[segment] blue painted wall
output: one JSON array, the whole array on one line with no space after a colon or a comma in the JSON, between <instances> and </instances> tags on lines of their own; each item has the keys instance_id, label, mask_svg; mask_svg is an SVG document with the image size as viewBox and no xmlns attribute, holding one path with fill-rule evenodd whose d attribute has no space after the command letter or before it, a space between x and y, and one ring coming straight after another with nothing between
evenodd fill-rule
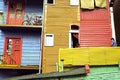
<instances>
[{"instance_id":1,"label":"blue painted wall","mask_svg":"<svg viewBox=\"0 0 120 80\"><path fill-rule=\"evenodd\" d=\"M25 9L24 20L27 20L26 14L27 15L30 17L34 18L35 20L36 16L42 16L42 20L43 18L43 0L39 0L33 1L35 0L29 0L28 2L28 0L24 3L27 3L25 5Z\"/></svg>"},{"instance_id":2,"label":"blue painted wall","mask_svg":"<svg viewBox=\"0 0 120 80\"><path fill-rule=\"evenodd\" d=\"M4 35L0 29L0 56L1 54L0 59L2 59L3 52L4 46Z\"/></svg>"},{"instance_id":3,"label":"blue painted wall","mask_svg":"<svg viewBox=\"0 0 120 80\"><path fill-rule=\"evenodd\" d=\"M25 11L24 9L25 13L24 16L24 20L26 20L26 15L30 15L34 16L37 15L41 15L43 18L43 0L39 0L33 1L35 0L13 0L16 1L26 1L24 2L25 4L24 8L25 6ZM3 12L4 19L3 24L6 24L6 17L7 7L8 6L6 1L5 3L3 0L0 0L0 11L4 11Z\"/></svg>"},{"instance_id":4,"label":"blue painted wall","mask_svg":"<svg viewBox=\"0 0 120 80\"><path fill-rule=\"evenodd\" d=\"M0 17L0 24L4 24L6 21L5 20L6 15L5 7L6 7L4 4L3 0L0 0L0 12L3 12L1 13L0 14L2 14L2 16L4 16L5 16L5 17L2 18L4 19L1 19Z\"/></svg>"},{"instance_id":5,"label":"blue painted wall","mask_svg":"<svg viewBox=\"0 0 120 80\"><path fill-rule=\"evenodd\" d=\"M39 65L37 64L41 63L41 58L40 60L41 56L40 58L41 53L40 48L40 31L39 33L33 32L27 32L27 30L23 32L19 31L21 32L15 31L17 32L13 31L15 32L8 32L10 31L2 32L0 29L0 55L4 54L3 53L4 43L4 37L7 36L22 36L23 40L22 49L21 65ZM25 2L25 16L28 14L37 15L43 15L43 0L35 0L37 1L31 0L24 0ZM4 2L4 0L0 0L0 11L3 11L4 21L3 20L4 24L6 24L6 18L7 4L8 3ZM15 0L18 1L23 1L21 0ZM25 18L27 17L23 17ZM1 55L0 57L1 59Z\"/></svg>"},{"instance_id":6,"label":"blue painted wall","mask_svg":"<svg viewBox=\"0 0 120 80\"><path fill-rule=\"evenodd\" d=\"M41 31L39 31L35 32L26 30L22 31L16 30L11 31L7 30L9 31L4 31L0 30L0 59L2 59L3 52L4 48L4 38L7 36L18 36L22 37L22 51L21 64L22 66L29 65L41 65L41 51L40 47L41 48L40 44L41 44L40 38L41 34L40 35ZM35 0L37 1L31 0L15 0L18 1L27 1L25 6L25 17L26 15L26 14L30 14L41 15L43 16L43 0ZM20 73L21 69L20 71L13 71L15 72L11 71L14 73L10 73L12 72L7 70L5 71L1 70L0 73L0 80L4 80L3 79L17 75L22 75L21 71ZM6 24L6 17L7 7L7 3L3 1L6 1L4 0L0 0L0 11L4 12L3 13L4 18L3 23L4 24ZM27 71L28 72L30 73L28 74L37 73L33 71L31 72L29 72L31 70ZM25 71L24 74L27 74ZM9 74L6 74L7 73Z\"/></svg>"},{"instance_id":7,"label":"blue painted wall","mask_svg":"<svg viewBox=\"0 0 120 80\"><path fill-rule=\"evenodd\" d=\"M7 36L9 36L22 37L22 54L21 61L21 65L39 65L40 64L41 66L41 54L40 43L41 45L40 41L41 43L40 39L41 41L40 36L40 31L38 32L27 32L27 30L25 31L18 31L20 30L16 31L15 30L13 31L0 31L0 53L2 56L4 43L4 38Z\"/></svg>"}]
</instances>

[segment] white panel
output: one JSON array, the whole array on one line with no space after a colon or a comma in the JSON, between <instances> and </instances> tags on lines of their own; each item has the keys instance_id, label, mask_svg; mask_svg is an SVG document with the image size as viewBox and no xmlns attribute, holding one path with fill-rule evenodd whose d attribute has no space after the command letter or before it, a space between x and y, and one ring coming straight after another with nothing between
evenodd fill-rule
<instances>
[{"instance_id":1,"label":"white panel","mask_svg":"<svg viewBox=\"0 0 120 80\"><path fill-rule=\"evenodd\" d=\"M112 36L115 40L116 38L115 29L114 22L113 9L113 7L110 7L111 20L112 32Z\"/></svg>"},{"instance_id":2,"label":"white panel","mask_svg":"<svg viewBox=\"0 0 120 80\"><path fill-rule=\"evenodd\" d=\"M79 0L70 0L70 5L79 5Z\"/></svg>"},{"instance_id":3,"label":"white panel","mask_svg":"<svg viewBox=\"0 0 120 80\"><path fill-rule=\"evenodd\" d=\"M54 46L54 35L52 34L46 34L45 37L45 41L44 45L47 46Z\"/></svg>"}]
</instances>

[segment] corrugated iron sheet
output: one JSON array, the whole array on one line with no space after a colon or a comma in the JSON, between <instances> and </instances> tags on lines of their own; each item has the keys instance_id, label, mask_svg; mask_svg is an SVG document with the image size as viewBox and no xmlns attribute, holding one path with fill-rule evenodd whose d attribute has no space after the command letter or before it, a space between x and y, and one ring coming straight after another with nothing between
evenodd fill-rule
<instances>
[{"instance_id":1,"label":"corrugated iron sheet","mask_svg":"<svg viewBox=\"0 0 120 80\"><path fill-rule=\"evenodd\" d=\"M80 15L80 20L81 18L80 25L80 39L79 43L80 41L80 45L81 47L96 46L111 46L111 39L112 35L111 28L110 17L109 8L99 9L100 8L93 10L81 10Z\"/></svg>"},{"instance_id":2,"label":"corrugated iron sheet","mask_svg":"<svg viewBox=\"0 0 120 80\"><path fill-rule=\"evenodd\" d=\"M111 30L110 25L81 25L80 30L80 46L110 46L111 44Z\"/></svg>"},{"instance_id":3,"label":"corrugated iron sheet","mask_svg":"<svg viewBox=\"0 0 120 80\"><path fill-rule=\"evenodd\" d=\"M92 21L97 20L108 20L109 14L110 16L108 9L104 8L104 9L97 8L99 9L89 10L81 10L80 14L80 18L83 22L83 20L87 21L85 20L89 21L90 19L90 21L94 20Z\"/></svg>"}]
</instances>

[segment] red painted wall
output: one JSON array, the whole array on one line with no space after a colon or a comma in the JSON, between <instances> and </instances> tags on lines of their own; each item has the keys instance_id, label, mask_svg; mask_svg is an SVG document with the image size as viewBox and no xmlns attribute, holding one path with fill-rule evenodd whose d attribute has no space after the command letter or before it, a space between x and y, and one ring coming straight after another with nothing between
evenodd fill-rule
<instances>
[{"instance_id":1,"label":"red painted wall","mask_svg":"<svg viewBox=\"0 0 120 80\"><path fill-rule=\"evenodd\" d=\"M81 47L85 47L94 46L92 47L97 46L111 46L111 40L112 34L110 18L109 6L108 6L109 4L107 3L107 8L102 9L98 8L97 8L93 10L82 10L81 8L80 15L80 20L81 18L80 23L80 30L79 28L80 32L80 40L79 38L80 45Z\"/></svg>"}]
</instances>

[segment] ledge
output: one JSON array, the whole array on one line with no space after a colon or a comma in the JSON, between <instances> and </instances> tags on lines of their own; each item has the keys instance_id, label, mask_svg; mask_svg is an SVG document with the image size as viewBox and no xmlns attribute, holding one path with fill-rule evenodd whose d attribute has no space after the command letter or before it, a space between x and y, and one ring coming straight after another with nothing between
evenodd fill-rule
<instances>
[{"instance_id":1,"label":"ledge","mask_svg":"<svg viewBox=\"0 0 120 80\"><path fill-rule=\"evenodd\" d=\"M37 32L41 32L43 26L36 26L32 25L34 26L30 25L14 25L4 24L0 24L0 29L3 31L24 31Z\"/></svg>"},{"instance_id":2,"label":"ledge","mask_svg":"<svg viewBox=\"0 0 120 80\"><path fill-rule=\"evenodd\" d=\"M25 66L13 65L4 64L0 64L0 69L19 69L32 70L38 70L40 68L37 66L31 66L29 65Z\"/></svg>"},{"instance_id":3,"label":"ledge","mask_svg":"<svg viewBox=\"0 0 120 80\"><path fill-rule=\"evenodd\" d=\"M6 28L10 27L13 28L42 28L42 26L30 25L17 25L5 24L0 24L0 28Z\"/></svg>"}]
</instances>

